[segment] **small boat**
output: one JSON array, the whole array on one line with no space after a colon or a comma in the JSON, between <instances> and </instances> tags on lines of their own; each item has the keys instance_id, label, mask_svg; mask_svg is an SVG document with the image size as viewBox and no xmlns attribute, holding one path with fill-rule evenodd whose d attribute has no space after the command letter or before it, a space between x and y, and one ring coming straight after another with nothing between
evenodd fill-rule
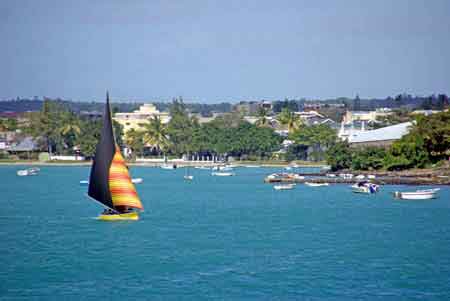
<instances>
[{"instance_id":1,"label":"small boat","mask_svg":"<svg viewBox=\"0 0 450 301\"><path fill-rule=\"evenodd\" d=\"M311 187L318 187L325 186L329 186L329 183L317 183L309 182L305 182L304 184Z\"/></svg>"},{"instance_id":2,"label":"small boat","mask_svg":"<svg viewBox=\"0 0 450 301\"><path fill-rule=\"evenodd\" d=\"M139 184L143 182L143 179L141 178L134 178L130 181L134 184ZM78 183L82 186L85 186L89 185L89 181L87 180L82 180Z\"/></svg>"},{"instance_id":3,"label":"small boat","mask_svg":"<svg viewBox=\"0 0 450 301\"><path fill-rule=\"evenodd\" d=\"M161 169L172 170L177 168L178 167L174 164L163 164L162 166L161 164Z\"/></svg>"},{"instance_id":4,"label":"small boat","mask_svg":"<svg viewBox=\"0 0 450 301\"><path fill-rule=\"evenodd\" d=\"M256 165L245 165L246 168L259 168L262 166Z\"/></svg>"},{"instance_id":5,"label":"small boat","mask_svg":"<svg viewBox=\"0 0 450 301\"><path fill-rule=\"evenodd\" d=\"M359 175L355 177L356 179L361 180L365 179L365 175Z\"/></svg>"},{"instance_id":6,"label":"small boat","mask_svg":"<svg viewBox=\"0 0 450 301\"><path fill-rule=\"evenodd\" d=\"M196 169L209 170L212 168L205 166L198 166L194 167Z\"/></svg>"},{"instance_id":7,"label":"small boat","mask_svg":"<svg viewBox=\"0 0 450 301\"><path fill-rule=\"evenodd\" d=\"M276 190L290 190L294 188L296 184L292 183L288 183L290 184L281 184L275 185L272 187Z\"/></svg>"},{"instance_id":8,"label":"small boat","mask_svg":"<svg viewBox=\"0 0 450 301\"><path fill-rule=\"evenodd\" d=\"M37 175L40 170L39 168L33 167L35 168L30 168L22 170L18 170L17 173L18 176L28 176Z\"/></svg>"},{"instance_id":9,"label":"small boat","mask_svg":"<svg viewBox=\"0 0 450 301\"><path fill-rule=\"evenodd\" d=\"M375 184L366 181L364 182L359 182L351 186L352 190L352 192L356 193L360 193L373 194L379 191L379 185Z\"/></svg>"},{"instance_id":10,"label":"small boat","mask_svg":"<svg viewBox=\"0 0 450 301\"><path fill-rule=\"evenodd\" d=\"M377 177L374 175L367 175L367 178L370 179L374 179Z\"/></svg>"},{"instance_id":11,"label":"small boat","mask_svg":"<svg viewBox=\"0 0 450 301\"><path fill-rule=\"evenodd\" d=\"M436 189L416 190L418 191L410 192L400 192L398 191L394 192L394 197L398 199L413 200L423 200L432 199L436 198L436 193L441 189L437 188Z\"/></svg>"},{"instance_id":12,"label":"small boat","mask_svg":"<svg viewBox=\"0 0 450 301\"><path fill-rule=\"evenodd\" d=\"M107 208L98 216L98 220L107 221L139 220L139 214L137 210L143 210L143 206L139 198L122 155L120 149L116 143L112 124L111 113L109 102L109 96L107 92L105 111L103 118L103 124L100 139L96 147L96 151L91 169L88 187L88 196L101 204Z\"/></svg>"},{"instance_id":13,"label":"small boat","mask_svg":"<svg viewBox=\"0 0 450 301\"><path fill-rule=\"evenodd\" d=\"M288 178L289 177L296 180L301 180L305 179L305 177L298 174L288 174Z\"/></svg>"},{"instance_id":14,"label":"small boat","mask_svg":"<svg viewBox=\"0 0 450 301\"><path fill-rule=\"evenodd\" d=\"M351 179L353 178L353 174L345 174L341 173L343 174L339 174L339 177L346 179Z\"/></svg>"},{"instance_id":15,"label":"small boat","mask_svg":"<svg viewBox=\"0 0 450 301\"><path fill-rule=\"evenodd\" d=\"M331 174L329 173L325 175L327 176L325 177L333 177L333 178L337 176L335 174Z\"/></svg>"},{"instance_id":16,"label":"small boat","mask_svg":"<svg viewBox=\"0 0 450 301\"><path fill-rule=\"evenodd\" d=\"M143 182L143 179L141 178L132 178L131 182L135 184L139 184Z\"/></svg>"},{"instance_id":17,"label":"small boat","mask_svg":"<svg viewBox=\"0 0 450 301\"><path fill-rule=\"evenodd\" d=\"M288 170L292 170L292 167L291 166L288 166L284 167L284 169L290 171Z\"/></svg>"},{"instance_id":18,"label":"small boat","mask_svg":"<svg viewBox=\"0 0 450 301\"><path fill-rule=\"evenodd\" d=\"M192 176L194 175L190 175L189 171L189 167L190 166L186 167L186 174L184 175L184 179L190 181L192 181L194 177Z\"/></svg>"},{"instance_id":19,"label":"small boat","mask_svg":"<svg viewBox=\"0 0 450 301\"><path fill-rule=\"evenodd\" d=\"M231 172L212 172L211 175L214 176L223 176L221 177L230 176L234 176L235 174Z\"/></svg>"},{"instance_id":20,"label":"small boat","mask_svg":"<svg viewBox=\"0 0 450 301\"><path fill-rule=\"evenodd\" d=\"M212 168L212 170L219 171L232 171L233 169L233 167L231 166L224 165L222 166L216 166Z\"/></svg>"}]
</instances>

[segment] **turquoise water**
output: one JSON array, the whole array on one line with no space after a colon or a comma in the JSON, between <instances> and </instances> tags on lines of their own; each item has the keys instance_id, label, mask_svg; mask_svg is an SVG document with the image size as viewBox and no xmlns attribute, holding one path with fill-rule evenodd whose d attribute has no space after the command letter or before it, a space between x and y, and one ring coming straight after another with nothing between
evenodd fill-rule
<instances>
[{"instance_id":1,"label":"turquoise water","mask_svg":"<svg viewBox=\"0 0 450 301\"><path fill-rule=\"evenodd\" d=\"M194 179L192 183L183 181L184 169L174 171L140 167L132 169L133 177L143 177L145 182L136 186L146 209L139 222L99 222L93 218L101 211L101 206L85 197L86 187L79 186L79 181L87 178L89 167L42 167L40 175L35 177L18 177L14 174L20 167L0 167L0 204L0 299L78 300L83 299L183 300L236 299L257 300L329 299L430 300L450 299L450 187L442 187L439 200L403 202L393 200L390 192L404 187L384 186L378 195L352 194L346 185L315 188L298 185L293 191L274 191L270 185L262 183L264 175L281 170L261 168L238 168L235 177L211 177L208 171L191 169Z\"/></svg>"}]
</instances>

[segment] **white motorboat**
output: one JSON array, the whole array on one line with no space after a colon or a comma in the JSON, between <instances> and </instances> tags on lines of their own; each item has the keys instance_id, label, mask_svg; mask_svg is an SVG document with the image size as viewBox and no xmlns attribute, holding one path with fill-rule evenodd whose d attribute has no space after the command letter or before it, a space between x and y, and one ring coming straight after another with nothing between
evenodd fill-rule
<instances>
[{"instance_id":1,"label":"white motorboat","mask_svg":"<svg viewBox=\"0 0 450 301\"><path fill-rule=\"evenodd\" d=\"M214 176L219 176L223 177L228 176L234 176L235 174L231 172L212 172L211 175Z\"/></svg>"},{"instance_id":2,"label":"white motorboat","mask_svg":"<svg viewBox=\"0 0 450 301\"><path fill-rule=\"evenodd\" d=\"M317 183L309 182L305 182L304 184L311 187L318 187L325 186L329 186L329 183Z\"/></svg>"},{"instance_id":3,"label":"white motorboat","mask_svg":"<svg viewBox=\"0 0 450 301\"><path fill-rule=\"evenodd\" d=\"M143 179L141 178L135 178L131 179L131 182L135 184L139 184L143 182ZM85 186L89 185L89 181L87 180L82 180L80 181L79 182L80 186Z\"/></svg>"},{"instance_id":4,"label":"white motorboat","mask_svg":"<svg viewBox=\"0 0 450 301\"><path fill-rule=\"evenodd\" d=\"M367 178L370 179L374 179L377 177L374 175L367 175Z\"/></svg>"},{"instance_id":5,"label":"white motorboat","mask_svg":"<svg viewBox=\"0 0 450 301\"><path fill-rule=\"evenodd\" d=\"M413 200L424 200L437 198L436 193L441 189L437 188L436 189L416 190L418 191L410 192L400 192L398 191L394 192L394 197L398 199Z\"/></svg>"},{"instance_id":6,"label":"white motorboat","mask_svg":"<svg viewBox=\"0 0 450 301\"><path fill-rule=\"evenodd\" d=\"M276 190L290 190L294 188L295 187L295 183L290 183L288 184L281 184L275 185L272 187Z\"/></svg>"},{"instance_id":7,"label":"white motorboat","mask_svg":"<svg viewBox=\"0 0 450 301\"><path fill-rule=\"evenodd\" d=\"M290 171L288 170L292 170L292 167L291 166L288 166L284 167L284 169Z\"/></svg>"},{"instance_id":8,"label":"white motorboat","mask_svg":"<svg viewBox=\"0 0 450 301\"><path fill-rule=\"evenodd\" d=\"M189 181L193 180L194 177L191 175L186 175L185 174L184 179Z\"/></svg>"},{"instance_id":9,"label":"white motorboat","mask_svg":"<svg viewBox=\"0 0 450 301\"><path fill-rule=\"evenodd\" d=\"M337 176L335 174L331 174L329 173L325 175L327 176L325 177L333 177L333 178Z\"/></svg>"},{"instance_id":10,"label":"white motorboat","mask_svg":"<svg viewBox=\"0 0 450 301\"><path fill-rule=\"evenodd\" d=\"M365 175L359 175L355 177L356 179L361 180L365 179Z\"/></svg>"},{"instance_id":11,"label":"white motorboat","mask_svg":"<svg viewBox=\"0 0 450 301\"><path fill-rule=\"evenodd\" d=\"M34 167L36 168L30 168L22 170L18 170L17 173L18 176L28 176L37 175L40 170L41 169Z\"/></svg>"},{"instance_id":12,"label":"white motorboat","mask_svg":"<svg viewBox=\"0 0 450 301\"><path fill-rule=\"evenodd\" d=\"M379 188L379 185L368 182L359 182L351 186L352 190L352 192L357 193L361 193L372 194L378 192Z\"/></svg>"},{"instance_id":13,"label":"white motorboat","mask_svg":"<svg viewBox=\"0 0 450 301\"><path fill-rule=\"evenodd\" d=\"M246 168L259 168L262 166L256 165L245 165Z\"/></svg>"}]
</instances>

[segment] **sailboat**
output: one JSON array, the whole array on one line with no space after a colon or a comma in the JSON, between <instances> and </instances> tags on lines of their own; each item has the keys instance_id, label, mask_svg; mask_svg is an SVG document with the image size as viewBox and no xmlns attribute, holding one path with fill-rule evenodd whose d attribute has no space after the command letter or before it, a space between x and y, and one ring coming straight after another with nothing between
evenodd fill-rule
<instances>
[{"instance_id":1,"label":"sailboat","mask_svg":"<svg viewBox=\"0 0 450 301\"><path fill-rule=\"evenodd\" d=\"M106 208L102 214L97 218L100 220L108 221L129 220L139 220L139 214L137 210L143 210L143 207L132 182L125 161L115 140L112 124L110 107L109 102L109 95L107 92L105 110L103 118L103 127L101 131L101 136L96 148L96 151L91 170L88 189L88 196L104 205Z\"/></svg>"},{"instance_id":2,"label":"sailboat","mask_svg":"<svg viewBox=\"0 0 450 301\"><path fill-rule=\"evenodd\" d=\"M186 166L186 174L184 175L184 179L189 181L193 180L193 175L190 175L189 170L190 167L188 166Z\"/></svg>"}]
</instances>

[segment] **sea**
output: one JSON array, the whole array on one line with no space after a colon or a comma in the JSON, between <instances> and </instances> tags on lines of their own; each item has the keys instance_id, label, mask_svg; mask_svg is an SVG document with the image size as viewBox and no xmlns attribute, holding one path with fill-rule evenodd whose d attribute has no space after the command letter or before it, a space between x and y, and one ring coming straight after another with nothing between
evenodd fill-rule
<instances>
[{"instance_id":1,"label":"sea","mask_svg":"<svg viewBox=\"0 0 450 301\"><path fill-rule=\"evenodd\" d=\"M398 201L391 196L393 191L417 189L409 186L382 186L380 193L373 195L353 194L348 185L333 185L326 187L310 187L300 184L292 190L276 191L271 184L264 184L263 177L274 172L282 172L281 168L235 168L235 177L214 177L209 170L189 169L194 178L191 183L183 179L187 169L166 170L147 167L131 167L132 176L143 178L143 183L135 185L145 208L138 222L103 222L95 219L103 207L86 196L87 188L78 182L88 179L90 167L43 166L38 176L18 177L15 172L25 166L0 166L0 300L450 300L450 187L442 187L437 199L422 201ZM314 169L296 169L305 173Z\"/></svg>"}]
</instances>

